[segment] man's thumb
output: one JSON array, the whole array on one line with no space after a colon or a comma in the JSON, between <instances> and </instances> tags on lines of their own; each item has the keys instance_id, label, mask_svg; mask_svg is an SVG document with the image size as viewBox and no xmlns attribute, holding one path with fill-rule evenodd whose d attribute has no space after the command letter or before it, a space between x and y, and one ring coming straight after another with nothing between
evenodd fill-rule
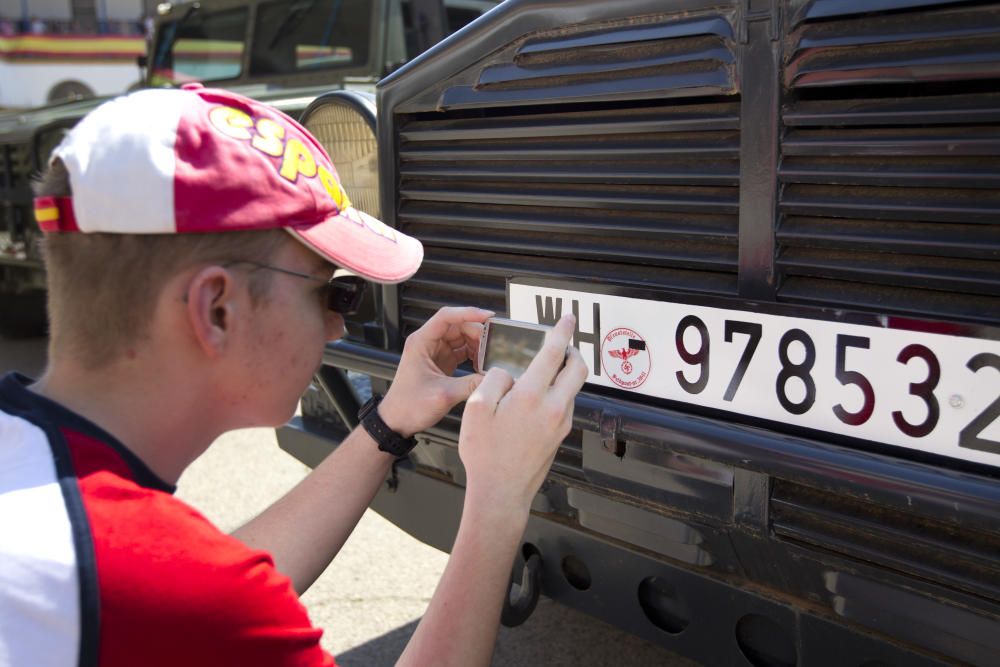
<instances>
[{"instance_id":1,"label":"man's thumb","mask_svg":"<svg viewBox=\"0 0 1000 667\"><path fill-rule=\"evenodd\" d=\"M466 400L467 400L483 381L485 376L478 373L472 373L459 377L451 378L450 387L449 386L453 405Z\"/></svg>"}]
</instances>

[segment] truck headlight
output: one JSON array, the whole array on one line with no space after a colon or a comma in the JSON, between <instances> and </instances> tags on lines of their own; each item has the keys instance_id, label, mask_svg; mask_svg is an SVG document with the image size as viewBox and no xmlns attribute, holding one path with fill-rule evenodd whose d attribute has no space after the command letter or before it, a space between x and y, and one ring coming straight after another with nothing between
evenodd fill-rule
<instances>
[{"instance_id":1,"label":"truck headlight","mask_svg":"<svg viewBox=\"0 0 1000 667\"><path fill-rule=\"evenodd\" d=\"M380 219L376 126L375 95L356 91L336 91L321 96L312 102L302 115L301 122L322 144L331 157L342 184L355 208Z\"/></svg>"}]
</instances>

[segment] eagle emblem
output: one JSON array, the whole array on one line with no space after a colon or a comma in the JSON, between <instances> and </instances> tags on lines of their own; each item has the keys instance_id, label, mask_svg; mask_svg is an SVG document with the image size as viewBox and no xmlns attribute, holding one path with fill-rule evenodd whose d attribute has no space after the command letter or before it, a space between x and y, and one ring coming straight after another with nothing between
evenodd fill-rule
<instances>
[{"instance_id":1,"label":"eagle emblem","mask_svg":"<svg viewBox=\"0 0 1000 667\"><path fill-rule=\"evenodd\" d=\"M621 366L621 370L627 375L631 374L633 370L633 365L629 360L630 358L639 354L641 350L629 348L623 348L616 350L613 349L608 351L609 355L615 358L622 360Z\"/></svg>"},{"instance_id":2,"label":"eagle emblem","mask_svg":"<svg viewBox=\"0 0 1000 667\"><path fill-rule=\"evenodd\" d=\"M601 347L601 363L607 379L619 387L629 390L634 390L643 385L650 376L652 360L646 340L635 331L626 327L617 327L608 332L603 339ZM621 364L616 364L614 360L618 360Z\"/></svg>"}]
</instances>

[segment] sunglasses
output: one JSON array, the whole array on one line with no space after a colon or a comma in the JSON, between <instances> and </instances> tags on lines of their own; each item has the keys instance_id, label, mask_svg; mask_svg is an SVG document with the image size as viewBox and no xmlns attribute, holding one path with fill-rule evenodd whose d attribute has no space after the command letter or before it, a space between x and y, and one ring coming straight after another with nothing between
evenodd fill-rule
<instances>
[{"instance_id":1,"label":"sunglasses","mask_svg":"<svg viewBox=\"0 0 1000 667\"><path fill-rule=\"evenodd\" d=\"M361 305L367 289L368 281L358 276L348 275L335 277L326 280L307 274L249 260L236 260L226 265L240 263L249 264L259 269L265 269L317 282L325 283L324 303L328 309L342 315L353 315L357 313Z\"/></svg>"},{"instance_id":2,"label":"sunglasses","mask_svg":"<svg viewBox=\"0 0 1000 667\"><path fill-rule=\"evenodd\" d=\"M368 282L359 276L340 276L329 280L327 284L326 305L329 310L344 315L352 315L357 314L367 290Z\"/></svg>"}]
</instances>

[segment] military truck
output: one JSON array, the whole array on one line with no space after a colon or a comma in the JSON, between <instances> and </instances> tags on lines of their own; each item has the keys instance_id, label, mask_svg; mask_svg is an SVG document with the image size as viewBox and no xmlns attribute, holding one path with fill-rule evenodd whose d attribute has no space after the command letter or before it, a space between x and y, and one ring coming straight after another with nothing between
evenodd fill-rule
<instances>
[{"instance_id":1,"label":"military truck","mask_svg":"<svg viewBox=\"0 0 1000 667\"><path fill-rule=\"evenodd\" d=\"M350 98L369 105L376 80L494 6L500 0L285 0L205 0L198 2L162 3L149 53L140 59L146 86L173 86L192 81L233 89L269 103L296 117L317 95L338 89L368 93ZM95 99L0 115L0 335L37 335L45 329L44 278L32 208L31 178L42 170L53 148L81 117L104 100ZM337 117L332 116L321 133L336 133ZM352 182L348 173L347 183L363 191L365 184ZM356 172L366 177L368 169Z\"/></svg>"},{"instance_id":2,"label":"military truck","mask_svg":"<svg viewBox=\"0 0 1000 667\"><path fill-rule=\"evenodd\" d=\"M510 0L378 83L377 107L349 112L378 157L378 216L425 243L426 262L412 281L380 289L365 314L348 323L349 337L330 346L299 418L278 433L281 447L313 466L357 423L356 373L369 378L375 393L389 386L406 337L442 305L479 305L517 319L544 324L571 310L579 320L574 342L590 365L590 377L576 403L575 424L533 506L504 613L505 624L525 622L540 593L708 665L996 665L1000 651L1000 44L1000 2L938 0ZM413 454L397 463L373 507L424 542L448 551L460 517L465 479L456 446L461 411L423 433ZM321 97L302 116L307 125L333 107Z\"/></svg>"}]
</instances>

